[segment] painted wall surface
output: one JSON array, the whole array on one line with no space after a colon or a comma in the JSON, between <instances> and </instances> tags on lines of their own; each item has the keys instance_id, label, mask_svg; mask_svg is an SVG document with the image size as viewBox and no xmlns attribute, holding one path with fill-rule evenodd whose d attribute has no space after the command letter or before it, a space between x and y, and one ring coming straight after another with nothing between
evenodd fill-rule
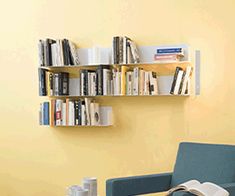
<instances>
[{"instance_id":1,"label":"painted wall surface","mask_svg":"<svg viewBox=\"0 0 235 196\"><path fill-rule=\"evenodd\" d=\"M81 0L37 0L5 1L1 0L0 13L0 64L1 68L0 87L1 91L0 106L0 195L5 196L43 196L64 196L66 187L73 184L79 184L83 176L96 176L99 181L99 196L105 196L105 180L112 177L147 174L172 171L179 142L184 141L191 141L235 144L235 84L234 80L235 66L235 39L234 12L235 2L231 0L218 1L212 0ZM45 99L38 96L37 55L37 42L41 37L62 38L66 37L76 42L79 47L90 47L94 45L107 47L112 45L112 38L116 35L128 35L140 45L156 45L185 43L189 44L195 49L200 49L202 54L201 77L201 95L197 97L193 96L189 98L157 97L100 98L101 102L113 106L115 118L115 125L110 128L57 128L39 127L38 122L39 103Z\"/></svg>"}]
</instances>

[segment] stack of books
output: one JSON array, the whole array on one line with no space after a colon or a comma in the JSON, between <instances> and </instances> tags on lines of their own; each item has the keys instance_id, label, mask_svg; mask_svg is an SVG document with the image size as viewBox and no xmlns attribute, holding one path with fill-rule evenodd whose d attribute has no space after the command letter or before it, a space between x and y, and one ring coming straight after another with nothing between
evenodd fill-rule
<instances>
[{"instance_id":1,"label":"stack of books","mask_svg":"<svg viewBox=\"0 0 235 196\"><path fill-rule=\"evenodd\" d=\"M184 71L181 67L176 67L176 68L172 84L170 94L177 95L182 95L189 94L190 92L190 78L192 71L192 67L188 65Z\"/></svg>"},{"instance_id":2,"label":"stack of books","mask_svg":"<svg viewBox=\"0 0 235 196\"><path fill-rule=\"evenodd\" d=\"M38 69L39 79L39 95L42 96L60 96L69 95L69 73L63 72L53 73L44 69L40 68Z\"/></svg>"},{"instance_id":3,"label":"stack of books","mask_svg":"<svg viewBox=\"0 0 235 196\"><path fill-rule=\"evenodd\" d=\"M98 103L94 102L95 101L89 98L84 98L86 99L78 99L74 100L68 99L64 100L62 99L50 100L50 104L49 102L43 102L41 105L39 113L40 119L40 125L61 126L74 126L78 125L83 126L99 126L101 125L100 118L100 107Z\"/></svg>"},{"instance_id":4,"label":"stack of books","mask_svg":"<svg viewBox=\"0 0 235 196\"><path fill-rule=\"evenodd\" d=\"M58 39L56 40L47 38L46 40L39 40L38 45L38 46L39 66L63 66L68 65L66 66L73 65L78 65L79 63L79 59L76 46L74 43L67 39L61 39L63 40Z\"/></svg>"},{"instance_id":5,"label":"stack of books","mask_svg":"<svg viewBox=\"0 0 235 196\"><path fill-rule=\"evenodd\" d=\"M180 47L171 47L167 48L163 47L165 48L157 48L156 53L155 55L154 53L154 61L157 62L161 63L161 62L165 63L166 62L179 62L184 56L184 48Z\"/></svg>"},{"instance_id":6,"label":"stack of books","mask_svg":"<svg viewBox=\"0 0 235 196\"><path fill-rule=\"evenodd\" d=\"M124 37L120 36L115 36L117 37L113 37L113 47L112 45L113 51L113 63L116 64L124 64L139 63L140 61L139 53L135 44L131 39L125 36Z\"/></svg>"}]
</instances>

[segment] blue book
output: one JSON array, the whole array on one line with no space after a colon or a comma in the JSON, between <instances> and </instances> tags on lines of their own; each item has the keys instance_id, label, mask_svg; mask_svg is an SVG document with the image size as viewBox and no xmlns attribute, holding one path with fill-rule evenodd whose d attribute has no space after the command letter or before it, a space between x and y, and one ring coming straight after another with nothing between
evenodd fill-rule
<instances>
[{"instance_id":1,"label":"blue book","mask_svg":"<svg viewBox=\"0 0 235 196\"><path fill-rule=\"evenodd\" d=\"M183 49L181 48L160 48L162 49L157 49L157 54L169 54L182 53L183 51Z\"/></svg>"},{"instance_id":2,"label":"blue book","mask_svg":"<svg viewBox=\"0 0 235 196\"><path fill-rule=\"evenodd\" d=\"M49 111L49 102L44 102L43 105L43 125L49 125L50 124Z\"/></svg>"}]
</instances>

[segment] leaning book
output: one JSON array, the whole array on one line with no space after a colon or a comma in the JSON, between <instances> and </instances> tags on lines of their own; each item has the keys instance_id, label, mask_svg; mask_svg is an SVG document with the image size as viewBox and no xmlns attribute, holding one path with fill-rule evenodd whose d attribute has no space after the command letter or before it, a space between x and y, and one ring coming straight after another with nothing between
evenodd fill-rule
<instances>
[{"instance_id":1,"label":"leaning book","mask_svg":"<svg viewBox=\"0 0 235 196\"><path fill-rule=\"evenodd\" d=\"M171 195L173 192L182 191L189 192L197 196L229 196L229 194L226 190L219 186L213 183L209 182L200 183L199 181L195 180L191 180L177 186L170 189L167 193L167 195Z\"/></svg>"}]
</instances>

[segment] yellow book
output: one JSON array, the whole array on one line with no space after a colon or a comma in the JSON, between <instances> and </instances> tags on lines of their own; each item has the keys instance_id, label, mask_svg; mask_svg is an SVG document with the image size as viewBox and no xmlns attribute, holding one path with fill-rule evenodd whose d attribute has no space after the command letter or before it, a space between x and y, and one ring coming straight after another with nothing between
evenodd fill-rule
<instances>
[{"instance_id":1,"label":"yellow book","mask_svg":"<svg viewBox=\"0 0 235 196\"><path fill-rule=\"evenodd\" d=\"M46 74L46 91L48 96L51 96L50 89L50 72L47 71Z\"/></svg>"},{"instance_id":2,"label":"yellow book","mask_svg":"<svg viewBox=\"0 0 235 196\"><path fill-rule=\"evenodd\" d=\"M123 65L122 67L121 65L121 95L126 95L126 72L128 71L128 67Z\"/></svg>"}]
</instances>

